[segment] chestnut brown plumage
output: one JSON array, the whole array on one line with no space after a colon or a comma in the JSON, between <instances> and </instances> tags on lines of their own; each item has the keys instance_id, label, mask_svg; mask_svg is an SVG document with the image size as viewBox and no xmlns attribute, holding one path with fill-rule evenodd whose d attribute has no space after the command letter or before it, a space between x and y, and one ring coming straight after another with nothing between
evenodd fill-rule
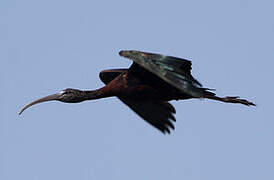
<instances>
[{"instance_id":1,"label":"chestnut brown plumage","mask_svg":"<svg viewBox=\"0 0 274 180\"><path fill-rule=\"evenodd\" d=\"M50 95L32 102L24 107L19 114L32 105L48 101L52 101L54 100L69 103L74 103L113 96L117 97L146 121L159 130L164 133L170 133L170 128L174 130L173 120L175 123L175 108L167 101L176 100L181 100L195 98L205 98L230 103L237 103L249 106L255 106L255 104L239 97L218 97L212 92L212 89L204 88L202 86L191 74L191 61L175 57L131 50L129 51L120 51L120 55L133 61L133 63L129 69L119 69L105 70L99 73L100 78L106 85L100 89L89 91L85 91L74 89L66 89L56 94Z\"/></svg>"}]
</instances>

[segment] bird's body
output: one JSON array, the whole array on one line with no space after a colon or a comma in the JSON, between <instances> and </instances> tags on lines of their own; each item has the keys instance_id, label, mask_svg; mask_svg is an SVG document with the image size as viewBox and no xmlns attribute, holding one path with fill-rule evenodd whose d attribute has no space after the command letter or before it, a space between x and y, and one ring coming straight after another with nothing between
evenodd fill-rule
<instances>
[{"instance_id":1,"label":"bird's body","mask_svg":"<svg viewBox=\"0 0 274 180\"><path fill-rule=\"evenodd\" d=\"M106 86L103 87L103 90L107 96L108 95L115 96L128 99L128 100L145 102L146 101L168 101L176 99L182 99L191 98L183 93L170 85L156 76L149 72L141 73L136 73L129 69L119 70L108 70L100 72L100 76L103 82L105 82L104 77L109 75L110 73L114 74L118 74L114 79L109 82L106 82Z\"/></svg>"},{"instance_id":2,"label":"bird's body","mask_svg":"<svg viewBox=\"0 0 274 180\"><path fill-rule=\"evenodd\" d=\"M84 101L109 97L113 96L117 97L145 120L163 133L167 132L170 133L170 128L174 129L174 125L171 122L176 120L173 115L175 112L175 108L167 101L176 100L180 100L194 98L205 98L232 103L238 103L246 105L256 105L251 102L237 97L226 97L222 98L209 91L210 89L205 88L196 80L191 76L191 62L187 60L174 57L136 51L121 51L119 54L124 57L129 58L134 61L134 62L129 69L119 69L105 70L100 73L100 78L105 84L105 86L99 89L90 91L85 91L73 89L67 89L60 92L37 100L25 106L19 114L20 114L27 108L35 104L47 101L54 100L71 103L75 103Z\"/></svg>"}]
</instances>

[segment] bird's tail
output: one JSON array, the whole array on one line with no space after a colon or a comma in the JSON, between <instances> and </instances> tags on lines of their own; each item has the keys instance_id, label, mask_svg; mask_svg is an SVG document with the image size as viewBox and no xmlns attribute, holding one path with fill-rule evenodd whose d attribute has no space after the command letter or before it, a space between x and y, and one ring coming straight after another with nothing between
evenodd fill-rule
<instances>
[{"instance_id":1,"label":"bird's tail","mask_svg":"<svg viewBox=\"0 0 274 180\"><path fill-rule=\"evenodd\" d=\"M210 95L205 95L204 98L215 100L227 103L237 103L242 104L248 106L257 106L254 103L244 99L240 99L238 96L234 96L220 97L213 95L214 96Z\"/></svg>"}]
</instances>

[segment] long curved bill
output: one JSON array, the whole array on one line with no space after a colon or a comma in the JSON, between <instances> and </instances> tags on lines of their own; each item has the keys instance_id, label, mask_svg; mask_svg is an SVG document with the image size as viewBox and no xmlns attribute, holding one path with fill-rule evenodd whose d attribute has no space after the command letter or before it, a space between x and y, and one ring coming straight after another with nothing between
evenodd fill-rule
<instances>
[{"instance_id":1,"label":"long curved bill","mask_svg":"<svg viewBox=\"0 0 274 180\"><path fill-rule=\"evenodd\" d=\"M36 104L49 101L58 100L59 100L59 99L61 95L60 93L56 93L58 94L54 94L41 98L36 100L26 105L19 113L20 116L23 112L23 111L32 106Z\"/></svg>"}]
</instances>

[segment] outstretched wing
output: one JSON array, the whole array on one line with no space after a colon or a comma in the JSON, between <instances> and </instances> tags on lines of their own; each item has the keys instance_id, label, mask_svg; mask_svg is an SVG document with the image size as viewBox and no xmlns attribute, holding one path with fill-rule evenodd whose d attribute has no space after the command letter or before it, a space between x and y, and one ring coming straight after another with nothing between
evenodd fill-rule
<instances>
[{"instance_id":1,"label":"outstretched wing","mask_svg":"<svg viewBox=\"0 0 274 180\"><path fill-rule=\"evenodd\" d=\"M170 133L170 128L174 130L174 126L172 122L173 121L175 122L176 120L173 114L176 113L175 109L170 103L166 102L136 102L130 101L124 98L118 97L119 99L129 107L136 113L146 121L153 126L159 130L163 133ZM107 84L115 78L122 73L128 69L114 69L112 70L105 70L101 72L100 73L100 79L106 84Z\"/></svg>"},{"instance_id":2,"label":"outstretched wing","mask_svg":"<svg viewBox=\"0 0 274 180\"><path fill-rule=\"evenodd\" d=\"M166 102L134 102L123 98L119 98L120 100L128 106L136 113L146 121L150 124L155 127L163 133L170 133L170 128L175 130L175 128L172 122L173 121L175 122L176 120L173 114L174 113L176 113L175 109L170 103Z\"/></svg>"},{"instance_id":3,"label":"outstretched wing","mask_svg":"<svg viewBox=\"0 0 274 180\"><path fill-rule=\"evenodd\" d=\"M202 88L202 86L191 74L191 61L175 57L143 52L131 50L129 51L120 51L119 55L130 59L145 69L153 73L174 87L180 90L185 93L194 97L202 97L205 93L209 93L211 92L206 92L207 88Z\"/></svg>"}]
</instances>

